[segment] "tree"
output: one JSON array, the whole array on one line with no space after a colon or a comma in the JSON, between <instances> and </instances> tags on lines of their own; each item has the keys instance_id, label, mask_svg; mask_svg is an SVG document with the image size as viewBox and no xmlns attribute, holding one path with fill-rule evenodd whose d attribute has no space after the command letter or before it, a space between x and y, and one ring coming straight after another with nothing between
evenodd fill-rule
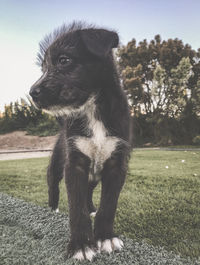
<instances>
[{"instance_id":1,"label":"tree","mask_svg":"<svg viewBox=\"0 0 200 265\"><path fill-rule=\"evenodd\" d=\"M188 44L184 45L182 41L178 39L170 39L166 41L162 41L160 35L156 35L155 38L148 43L146 39L137 45L135 38L125 46L121 47L118 51L119 60L119 65L122 72L124 87L128 94L130 105L135 117L142 120L146 125L140 123L140 127L144 128L148 128L142 135L149 134L149 129L151 127L154 139L159 134L163 134L163 132L154 132L156 127L162 127L165 122L165 135L167 131L169 137L164 138L169 139L174 132L172 127L180 127L179 125L185 123L185 126L191 126L189 117L193 117L196 122L195 128L189 137L191 138L199 131L198 129L200 110L200 102L199 98L200 92L200 49L196 52ZM179 122L178 126L174 126L175 122ZM147 123L151 123L150 127ZM177 131L183 130L179 128Z\"/></svg>"},{"instance_id":2,"label":"tree","mask_svg":"<svg viewBox=\"0 0 200 265\"><path fill-rule=\"evenodd\" d=\"M183 57L180 61L176 68L172 68L169 74L167 74L166 70L158 64L153 73L153 79L151 93L153 112L156 110L165 115L169 117L179 117L184 110L187 104L191 97L190 91L188 87L190 77L193 75L192 66L188 57L187 58Z\"/></svg>"}]
</instances>

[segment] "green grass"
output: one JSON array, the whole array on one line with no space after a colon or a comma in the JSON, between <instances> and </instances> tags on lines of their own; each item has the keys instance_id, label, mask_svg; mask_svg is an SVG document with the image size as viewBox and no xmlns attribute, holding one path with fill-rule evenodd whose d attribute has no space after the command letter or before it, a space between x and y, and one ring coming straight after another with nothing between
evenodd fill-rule
<instances>
[{"instance_id":1,"label":"green grass","mask_svg":"<svg viewBox=\"0 0 200 265\"><path fill-rule=\"evenodd\" d=\"M133 152L131 157L128 176L124 187L120 197L115 222L115 227L117 232L138 241L145 240L150 244L164 246L167 250L171 250L184 256L196 257L200 257L200 162L200 151L157 151L143 150ZM41 158L39 159L32 159L9 161L0 161L0 191L35 203L42 206L47 206L47 199L46 170L49 158ZM64 182L61 185L61 191L60 210L66 212L67 210L67 197ZM97 206L100 196L100 184L96 190L94 196L95 203Z\"/></svg>"}]
</instances>

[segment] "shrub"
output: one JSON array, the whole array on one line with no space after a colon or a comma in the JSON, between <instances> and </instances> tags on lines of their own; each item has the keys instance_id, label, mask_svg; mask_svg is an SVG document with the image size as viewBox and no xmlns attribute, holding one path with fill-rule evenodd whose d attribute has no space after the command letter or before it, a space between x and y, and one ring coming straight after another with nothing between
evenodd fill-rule
<instances>
[{"instance_id":1,"label":"shrub","mask_svg":"<svg viewBox=\"0 0 200 265\"><path fill-rule=\"evenodd\" d=\"M40 120L37 125L31 124L26 128L27 133L31 135L45 136L49 136L57 134L58 132L59 127L57 123L54 118L50 118L46 120Z\"/></svg>"},{"instance_id":2,"label":"shrub","mask_svg":"<svg viewBox=\"0 0 200 265\"><path fill-rule=\"evenodd\" d=\"M200 135L198 135L194 137L192 141L194 143L192 144L199 145L200 145Z\"/></svg>"}]
</instances>

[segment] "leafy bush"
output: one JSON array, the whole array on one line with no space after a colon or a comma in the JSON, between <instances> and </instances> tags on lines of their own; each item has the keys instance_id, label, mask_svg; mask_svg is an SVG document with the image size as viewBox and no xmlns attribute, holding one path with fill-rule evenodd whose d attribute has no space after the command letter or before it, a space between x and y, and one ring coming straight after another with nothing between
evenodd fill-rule
<instances>
[{"instance_id":1,"label":"leafy bush","mask_svg":"<svg viewBox=\"0 0 200 265\"><path fill-rule=\"evenodd\" d=\"M192 144L199 145L200 145L200 135L198 135L194 137L192 141L194 143Z\"/></svg>"},{"instance_id":2,"label":"leafy bush","mask_svg":"<svg viewBox=\"0 0 200 265\"><path fill-rule=\"evenodd\" d=\"M0 134L8 133L13 131L20 130L26 130L29 134L43 136L55 135L58 131L58 125L55 119L47 114L42 112L42 110L36 109L29 97L27 97L27 100L23 99L20 100L20 102L16 101L15 103L9 103L11 104L5 106L3 114L0 117Z\"/></svg>"},{"instance_id":3,"label":"leafy bush","mask_svg":"<svg viewBox=\"0 0 200 265\"><path fill-rule=\"evenodd\" d=\"M31 124L26 128L27 133L31 135L45 136L49 136L54 135L58 133L58 129L59 129L57 122L52 118L47 119L49 120L42 120L37 123L35 127L35 125Z\"/></svg>"}]
</instances>

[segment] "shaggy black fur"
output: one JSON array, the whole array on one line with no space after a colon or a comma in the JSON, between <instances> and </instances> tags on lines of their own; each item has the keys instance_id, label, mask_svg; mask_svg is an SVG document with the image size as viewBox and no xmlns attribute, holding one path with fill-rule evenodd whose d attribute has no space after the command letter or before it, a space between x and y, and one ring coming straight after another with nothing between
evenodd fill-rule
<instances>
[{"instance_id":1,"label":"shaggy black fur","mask_svg":"<svg viewBox=\"0 0 200 265\"><path fill-rule=\"evenodd\" d=\"M129 110L126 97L121 87L112 54L112 49L118 46L118 36L116 32L86 26L80 23L74 23L69 26L63 26L45 38L40 44L40 52L38 56L38 61L42 68L43 76L32 86L30 93L36 106L59 117L61 132L54 149L48 170L49 206L54 210L58 208L59 194L59 182L65 176L68 194L71 235L71 239L68 249L69 255L73 255L80 250L87 259L86 251L89 247L94 249L98 240L112 239L114 237L113 224L118 198L125 179L129 154ZM96 214L93 232L89 213L96 211L92 201L92 193L99 180L102 184L102 190L100 206Z\"/></svg>"}]
</instances>

